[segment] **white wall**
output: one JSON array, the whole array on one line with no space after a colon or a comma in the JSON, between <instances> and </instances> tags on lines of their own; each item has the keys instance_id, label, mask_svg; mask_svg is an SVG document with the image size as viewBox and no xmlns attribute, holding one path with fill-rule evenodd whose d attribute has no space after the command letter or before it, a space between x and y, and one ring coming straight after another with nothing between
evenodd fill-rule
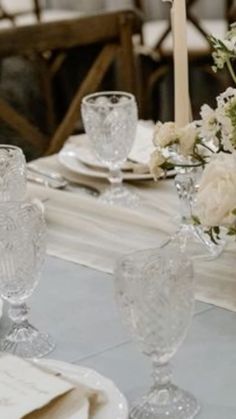
<instances>
[{"instance_id":1,"label":"white wall","mask_svg":"<svg viewBox=\"0 0 236 419\"><path fill-rule=\"evenodd\" d=\"M105 9L110 10L123 8L131 6L133 2L132 0L46 0L47 4L52 7L56 8L60 8L82 10L87 12ZM196 5L193 10L195 10L198 15L212 18L224 16L223 15L225 0L198 0ZM169 3L163 3L162 0L144 0L146 11L148 17L156 18L165 16L166 13L168 13ZM15 0L19 2L20 0ZM10 1L14 2L14 0Z\"/></svg>"},{"instance_id":2,"label":"white wall","mask_svg":"<svg viewBox=\"0 0 236 419\"><path fill-rule=\"evenodd\" d=\"M202 17L213 18L220 17L224 16L224 8L225 0L198 0L195 5L192 9L197 15ZM164 3L160 0L143 0L146 8L146 12L149 17L163 17L166 13L170 6L170 3Z\"/></svg>"},{"instance_id":3,"label":"white wall","mask_svg":"<svg viewBox=\"0 0 236 419\"><path fill-rule=\"evenodd\" d=\"M79 10L83 11L87 13L95 11L102 10L104 7L104 0L46 0L46 6L52 8L66 9L75 10Z\"/></svg>"}]
</instances>

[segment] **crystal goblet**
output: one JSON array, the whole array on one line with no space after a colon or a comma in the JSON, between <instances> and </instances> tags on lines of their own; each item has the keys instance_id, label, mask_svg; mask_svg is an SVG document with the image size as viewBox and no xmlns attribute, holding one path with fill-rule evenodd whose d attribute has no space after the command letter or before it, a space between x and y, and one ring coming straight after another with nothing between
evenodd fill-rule
<instances>
[{"instance_id":1,"label":"crystal goblet","mask_svg":"<svg viewBox=\"0 0 236 419\"><path fill-rule=\"evenodd\" d=\"M29 323L28 318L28 309L25 303L27 299L33 292L39 281L39 275L42 268L45 256L46 234L46 228L42 211L39 205L35 203L25 202L9 202L0 204L0 296L9 303L9 309L8 314L13 323L8 333L0 340L0 351L12 353L25 358L40 357L44 356L54 348L54 344L47 334L40 333L36 328Z\"/></svg>"},{"instance_id":2,"label":"crystal goblet","mask_svg":"<svg viewBox=\"0 0 236 419\"><path fill-rule=\"evenodd\" d=\"M112 204L116 204L126 206L137 206L139 202L137 195L129 188L122 185L122 166L127 159L132 147L135 138L137 122L137 107L135 97L131 94L125 92L111 91L87 95L83 98L81 111L85 129L91 143L92 149L96 157L109 169L108 177L110 185L100 197L102 201Z\"/></svg>"},{"instance_id":3,"label":"crystal goblet","mask_svg":"<svg viewBox=\"0 0 236 419\"><path fill-rule=\"evenodd\" d=\"M124 257L118 262L115 272L116 297L125 321L144 354L151 358L153 366L153 375L154 383L151 389L131 410L129 419L162 419L166 418L177 419L193 419L199 410L197 400L189 393L171 383L171 371L169 365L170 360L184 340L189 327L194 306L194 288L192 264L176 246L170 246L167 248L140 251Z\"/></svg>"},{"instance_id":4,"label":"crystal goblet","mask_svg":"<svg viewBox=\"0 0 236 419\"><path fill-rule=\"evenodd\" d=\"M24 200L26 193L26 164L24 155L21 149L18 147L10 145L5 145L1 144L0 147L0 202L15 201L20 201Z\"/></svg>"}]
</instances>

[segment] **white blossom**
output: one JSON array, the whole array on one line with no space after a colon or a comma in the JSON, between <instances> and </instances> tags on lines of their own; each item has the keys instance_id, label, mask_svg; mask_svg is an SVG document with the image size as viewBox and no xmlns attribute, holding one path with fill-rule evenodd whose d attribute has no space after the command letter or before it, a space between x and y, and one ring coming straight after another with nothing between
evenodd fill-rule
<instances>
[{"instance_id":1,"label":"white blossom","mask_svg":"<svg viewBox=\"0 0 236 419\"><path fill-rule=\"evenodd\" d=\"M170 122L164 123L158 122L155 127L154 135L153 140L154 145L160 148L162 148L172 144L177 141L178 137L176 126L174 122Z\"/></svg>"},{"instance_id":2,"label":"white blossom","mask_svg":"<svg viewBox=\"0 0 236 419\"><path fill-rule=\"evenodd\" d=\"M156 181L160 176L164 175L163 174L163 170L161 167L165 162L166 160L162 153L158 150L155 150L151 155L149 163L150 172L153 176Z\"/></svg>"},{"instance_id":3,"label":"white blossom","mask_svg":"<svg viewBox=\"0 0 236 419\"><path fill-rule=\"evenodd\" d=\"M217 112L209 106L205 104L201 107L200 116L201 114L201 119L199 122L200 129L200 133L201 137L207 141L212 141L212 139L215 144L217 140L216 136L220 128Z\"/></svg>"},{"instance_id":4,"label":"white blossom","mask_svg":"<svg viewBox=\"0 0 236 419\"><path fill-rule=\"evenodd\" d=\"M198 136L198 132L196 127L194 123L192 123L187 125L179 130L179 137L180 151L182 155L186 157L192 154L193 152L194 146Z\"/></svg>"},{"instance_id":5,"label":"white blossom","mask_svg":"<svg viewBox=\"0 0 236 419\"><path fill-rule=\"evenodd\" d=\"M231 87L229 87L222 93L217 97L217 106L220 107L224 107L225 105L233 100L235 100L236 96L236 89Z\"/></svg>"},{"instance_id":6,"label":"white blossom","mask_svg":"<svg viewBox=\"0 0 236 419\"><path fill-rule=\"evenodd\" d=\"M201 178L197 195L195 213L198 217L202 225L209 227L220 226L229 226L236 221L236 216L232 213L236 208L236 158L235 154L228 154L220 152L222 153L212 155L214 156L206 167Z\"/></svg>"}]
</instances>

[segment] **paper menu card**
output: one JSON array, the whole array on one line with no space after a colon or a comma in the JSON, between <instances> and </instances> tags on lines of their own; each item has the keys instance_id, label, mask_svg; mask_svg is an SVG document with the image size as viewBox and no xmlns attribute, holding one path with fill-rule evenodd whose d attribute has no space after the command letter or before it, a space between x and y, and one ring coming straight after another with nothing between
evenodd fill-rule
<instances>
[{"instance_id":1,"label":"paper menu card","mask_svg":"<svg viewBox=\"0 0 236 419\"><path fill-rule=\"evenodd\" d=\"M133 160L133 161L141 164L148 165L150 158L151 154L155 149L153 143L154 125L150 123L140 121L137 126L136 137L132 148L130 153L129 154L129 159Z\"/></svg>"},{"instance_id":2,"label":"paper menu card","mask_svg":"<svg viewBox=\"0 0 236 419\"><path fill-rule=\"evenodd\" d=\"M33 364L11 355L8 355L0 357L0 418L9 419L19 419L23 417L27 414L46 405L52 400L72 390L75 386L72 384L59 378L54 375L46 373L37 368Z\"/></svg>"}]
</instances>

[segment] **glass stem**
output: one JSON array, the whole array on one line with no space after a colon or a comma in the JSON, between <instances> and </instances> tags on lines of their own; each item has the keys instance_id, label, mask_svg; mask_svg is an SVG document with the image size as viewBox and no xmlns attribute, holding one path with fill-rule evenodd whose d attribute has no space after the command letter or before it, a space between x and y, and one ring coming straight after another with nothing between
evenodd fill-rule
<instances>
[{"instance_id":1,"label":"glass stem","mask_svg":"<svg viewBox=\"0 0 236 419\"><path fill-rule=\"evenodd\" d=\"M122 173L120 167L114 166L110 167L109 168L109 174L108 178L110 183L112 187L117 187L121 186L122 182Z\"/></svg>"},{"instance_id":2,"label":"glass stem","mask_svg":"<svg viewBox=\"0 0 236 419\"><path fill-rule=\"evenodd\" d=\"M154 382L152 389L152 391L155 395L155 403L159 405L164 405L169 403L170 395L170 387L172 380L172 373L171 368L169 363L164 364L160 364L155 362L153 362L153 374L152 374Z\"/></svg>"},{"instance_id":3,"label":"glass stem","mask_svg":"<svg viewBox=\"0 0 236 419\"><path fill-rule=\"evenodd\" d=\"M16 325L20 325L26 323L24 322L28 322L28 316L29 310L26 304L24 303L20 303L18 304L10 304L8 313L10 318Z\"/></svg>"},{"instance_id":4,"label":"glass stem","mask_svg":"<svg viewBox=\"0 0 236 419\"><path fill-rule=\"evenodd\" d=\"M190 173L186 171L182 173L178 173L175 178L175 184L178 194L180 202L180 207L181 221L182 225L185 225L190 223L191 219L191 214L192 202L194 190L194 184L191 173Z\"/></svg>"}]
</instances>

